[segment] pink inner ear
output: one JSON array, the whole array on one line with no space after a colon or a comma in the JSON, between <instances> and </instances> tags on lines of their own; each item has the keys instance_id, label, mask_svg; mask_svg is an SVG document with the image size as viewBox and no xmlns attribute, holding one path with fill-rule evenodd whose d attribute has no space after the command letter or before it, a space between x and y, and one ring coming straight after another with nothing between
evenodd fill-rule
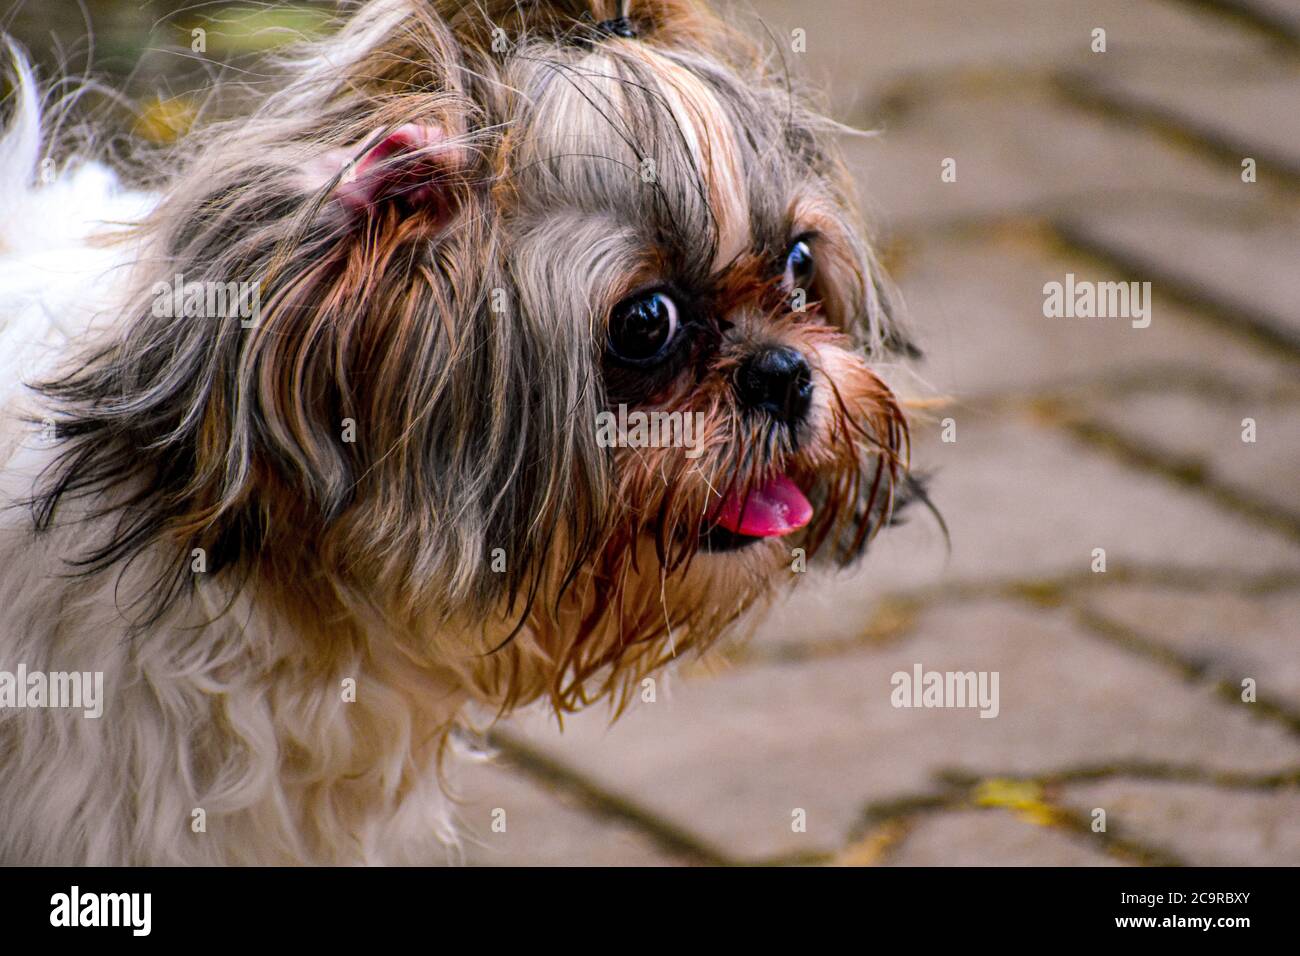
<instances>
[{"instance_id":1,"label":"pink inner ear","mask_svg":"<svg viewBox=\"0 0 1300 956\"><path fill-rule=\"evenodd\" d=\"M322 161L330 177L342 167L343 173L335 189L335 195L346 208L355 213L366 213L384 201L399 199L410 205L416 206L437 202L438 183L457 165L442 127L436 125L408 123L390 132L358 158L359 148L331 150ZM364 142L371 142L379 134L377 130Z\"/></svg>"}]
</instances>

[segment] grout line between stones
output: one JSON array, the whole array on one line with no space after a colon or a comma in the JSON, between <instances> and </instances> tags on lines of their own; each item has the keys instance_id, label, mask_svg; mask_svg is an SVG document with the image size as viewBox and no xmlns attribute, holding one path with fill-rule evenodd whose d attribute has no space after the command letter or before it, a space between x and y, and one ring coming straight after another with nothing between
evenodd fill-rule
<instances>
[{"instance_id":1,"label":"grout line between stones","mask_svg":"<svg viewBox=\"0 0 1300 956\"><path fill-rule=\"evenodd\" d=\"M1153 447L1100 422L1073 414L1051 414L1051 408L1045 410L1048 417L1056 419L1056 424L1077 440L1107 454L1129 467L1155 474L1203 495L1219 507L1245 518L1257 525L1289 538L1294 543L1300 544L1300 515L1260 498L1248 491L1215 477L1211 470L1198 460L1182 457Z\"/></svg>"},{"instance_id":2,"label":"grout line between stones","mask_svg":"<svg viewBox=\"0 0 1300 956\"><path fill-rule=\"evenodd\" d=\"M1284 320L1268 311L1256 308L1191 277L1174 272L1127 248L1122 248L1098 235L1082 223L1065 218L1056 218L1049 223L1049 228L1063 245L1116 271L1127 279L1149 281L1165 295L1192 313L1222 328L1247 337L1283 353L1292 361L1300 361L1300 335L1288 328Z\"/></svg>"},{"instance_id":3,"label":"grout line between stones","mask_svg":"<svg viewBox=\"0 0 1300 956\"><path fill-rule=\"evenodd\" d=\"M553 792L560 792L574 799L593 815L620 823L641 833L668 854L697 865L716 866L734 866L736 861L695 834L662 817L640 804L604 788L582 772L548 755L514 735L497 728L487 734L487 743L498 751L507 763Z\"/></svg>"},{"instance_id":4,"label":"grout line between stones","mask_svg":"<svg viewBox=\"0 0 1300 956\"><path fill-rule=\"evenodd\" d=\"M1300 27L1249 0L1169 0L1176 5L1203 10L1235 23L1283 46L1294 52L1300 52Z\"/></svg>"},{"instance_id":5,"label":"grout line between stones","mask_svg":"<svg viewBox=\"0 0 1300 956\"><path fill-rule=\"evenodd\" d=\"M883 829L894 828L897 838L887 842L871 862L879 864L898 849L912 827L922 818L947 812L974 809L993 809L981 804L978 795L981 783L1012 781L1020 785L1032 785L1040 795L1032 808L1040 819L1083 838L1099 839L1107 854L1138 865L1186 865L1182 859L1165 849L1141 841L1112 826L1106 833L1093 833L1086 816L1061 805L1052 793L1071 784L1113 780L1125 780L1197 783L1229 790L1268 791L1300 787L1300 766L1266 774L1211 770L1197 766L1130 761L1079 765L1034 773L976 773L960 767L936 773L938 790L867 803L846 848L838 856L850 855L854 847Z\"/></svg>"},{"instance_id":6,"label":"grout line between stones","mask_svg":"<svg viewBox=\"0 0 1300 956\"><path fill-rule=\"evenodd\" d=\"M1184 114L1127 92L1104 88L1091 78L1080 74L1061 72L1053 76L1052 83L1058 95L1075 108L1101 116L1107 120L1149 130L1182 149L1231 166L1239 171L1242 159L1248 156L1256 159L1260 167L1267 169L1291 189L1300 188L1300 161L1267 147L1249 143L1239 137L1211 127Z\"/></svg>"},{"instance_id":7,"label":"grout line between stones","mask_svg":"<svg viewBox=\"0 0 1300 956\"><path fill-rule=\"evenodd\" d=\"M1125 566L1100 575L1085 569L1034 578L1015 578L957 581L883 593L874 604L872 614L863 630L850 638L785 644L764 648L747 643L729 652L726 659L735 667L791 664L848 654L904 638L911 632L922 610L995 598L1021 601L1039 608L1058 608L1086 592L1114 585L1151 586L1193 591L1226 591L1260 596L1300 588L1300 572L1269 572L1261 574L1244 574L1231 570L1210 570L1172 566Z\"/></svg>"},{"instance_id":8,"label":"grout line between stones","mask_svg":"<svg viewBox=\"0 0 1300 956\"><path fill-rule=\"evenodd\" d=\"M1091 634L1124 651L1144 657L1176 673L1189 683L1207 686L1226 701L1241 705L1241 689L1238 678L1216 672L1211 661L1197 659L1180 651L1166 642L1141 632L1121 622L1078 603L1071 603L1070 608L1077 623ZM1247 712L1253 719L1265 719L1279 724L1294 736L1300 737L1300 711L1281 703L1258 699L1247 706Z\"/></svg>"}]
</instances>

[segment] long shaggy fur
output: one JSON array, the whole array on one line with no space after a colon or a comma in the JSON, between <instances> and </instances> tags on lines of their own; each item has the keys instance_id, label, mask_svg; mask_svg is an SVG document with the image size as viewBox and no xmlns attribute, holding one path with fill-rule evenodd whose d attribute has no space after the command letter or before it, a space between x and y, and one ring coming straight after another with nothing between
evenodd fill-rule
<instances>
[{"instance_id":1,"label":"long shaggy fur","mask_svg":"<svg viewBox=\"0 0 1300 956\"><path fill-rule=\"evenodd\" d=\"M907 477L907 425L898 402L873 367L910 348L891 314L832 144L836 130L794 96L782 68L692 0L615 3L604 0L376 0L360 5L339 33L282 61L279 87L229 119L204 123L177 146L153 199L112 184L102 166L71 163L53 183L38 183L34 81L19 63L15 105L0 152L2 198L23 218L75 219L62 197L79 177L97 177L102 221L42 250L10 228L2 238L0 337L25 388L6 391L0 416L0 669L104 671L108 698L99 721L60 711L0 710L0 863L394 862L435 860L456 838L437 770L451 728L472 704L500 713L540 699L562 713L608 697L619 708L643 676L711 640L789 580L789 540L760 542L732 555L708 553L709 518L720 497L787 473L810 495L817 515L796 544L840 564L854 560L888 519ZM603 347L609 310L648 281L670 281L692 308L692 348L670 367L643 376L610 364ZM737 404L733 380L746 355L770 342L795 347L811 362L816 401L800 429L780 429ZM688 460L679 449L598 447L592 422L611 404L705 412L704 454ZM348 172L321 157L363 157L376 142L411 123L440 131L437 143L410 154L392 195L360 217L338 198ZM156 290L180 274L186 282L257 283L259 320L158 315ZM792 310L779 282L781 256L798 233L817 237L819 293L806 312ZM16 290L42 254L67 273ZM612 37L595 25L626 12L639 37ZM80 308L48 322L53 287Z\"/></svg>"}]
</instances>

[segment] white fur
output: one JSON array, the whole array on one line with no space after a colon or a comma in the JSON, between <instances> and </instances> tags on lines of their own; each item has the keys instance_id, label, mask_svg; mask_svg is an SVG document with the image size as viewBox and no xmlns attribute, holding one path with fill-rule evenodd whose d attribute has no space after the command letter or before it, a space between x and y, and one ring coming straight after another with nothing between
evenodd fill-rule
<instances>
[{"instance_id":1,"label":"white fur","mask_svg":"<svg viewBox=\"0 0 1300 956\"><path fill-rule=\"evenodd\" d=\"M459 698L381 642L357 652L323 683L302 678L301 649L245 595L220 616L228 596L220 585L204 584L141 634L130 632L129 602L151 568L147 559L122 574L74 577L65 560L111 530L106 524L80 521L75 507L62 510L55 528L36 536L30 511L19 504L56 450L41 434L40 421L49 415L25 383L57 367L87 335L102 334L121 319L113 307L135 254L129 244L101 245L102 236L148 212L150 197L121 190L109 169L77 163L42 184L38 110L32 77L18 64L19 110L0 142L0 671L103 671L106 701L102 718L86 718L80 710L0 708L0 864L444 863L456 847L450 802L439 787L431 754L437 728L458 710ZM349 676L357 683L356 702L344 702L341 684ZM196 810L204 811L207 832L195 832Z\"/></svg>"}]
</instances>

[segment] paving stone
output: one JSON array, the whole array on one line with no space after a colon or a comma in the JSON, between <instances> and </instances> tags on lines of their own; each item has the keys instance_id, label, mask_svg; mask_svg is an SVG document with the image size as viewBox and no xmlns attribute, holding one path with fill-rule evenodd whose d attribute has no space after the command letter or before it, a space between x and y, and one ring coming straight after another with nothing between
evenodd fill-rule
<instances>
[{"instance_id":1,"label":"paving stone","mask_svg":"<svg viewBox=\"0 0 1300 956\"><path fill-rule=\"evenodd\" d=\"M681 862L661 852L642 835L626 827L600 819L585 808L575 807L514 771L493 763L477 763L460 769L455 790L462 803L458 814L464 828L464 862L471 865L507 865L662 866ZM492 831L495 810L504 810L505 832Z\"/></svg>"},{"instance_id":2,"label":"paving stone","mask_svg":"<svg viewBox=\"0 0 1300 956\"><path fill-rule=\"evenodd\" d=\"M1300 343L1300 268L1300 216L1289 206L1278 204L1274 216L1258 221L1242 221L1227 217L1205 214L1193 206L1152 210L1145 215L1076 217L1077 224L1096 242L1133 263L1134 279L1173 279L1218 298L1228 300L1258 314L1261 321L1295 343ZM1249 190L1260 184L1240 184L1241 190Z\"/></svg>"},{"instance_id":3,"label":"paving stone","mask_svg":"<svg viewBox=\"0 0 1300 956\"><path fill-rule=\"evenodd\" d=\"M1237 685L1246 677L1255 678L1261 701L1276 703L1300 713L1300 657L1295 648L1300 624L1300 589L1264 594L1237 595L1216 590L1195 593L1180 589L1118 585L1089 591L1080 597L1088 608L1176 652L1183 659L1206 666L1208 676Z\"/></svg>"},{"instance_id":4,"label":"paving stone","mask_svg":"<svg viewBox=\"0 0 1300 956\"><path fill-rule=\"evenodd\" d=\"M949 0L821 0L813 4L791 4L785 0L755 0L752 5L789 51L790 30L799 26L807 31L807 52L798 64L830 90L836 115L848 115L902 77L958 69L1019 67L1029 69L1077 68L1090 65L1101 55L1118 65L1159 55L1203 56L1214 53L1234 53L1243 59L1268 51L1269 44L1245 30L1225 29L1222 21L1187 6L1157 3L1134 4L1125 0L1092 0L1084 5L1070 0L983 0L978 4L954 4ZM1091 53L1091 30L1100 26L1107 30L1108 53Z\"/></svg>"},{"instance_id":5,"label":"paving stone","mask_svg":"<svg viewBox=\"0 0 1300 956\"><path fill-rule=\"evenodd\" d=\"M1152 286L1151 326L1138 330L1126 319L1049 318L1043 316L1044 286L1073 274L1078 281L1105 282L1123 279L1078 255L1046 249L1031 236L1009 231L976 242L930 237L913 245L895 270L910 323L927 355L920 373L936 392L952 396L958 405L991 393L1051 389L1094 378L1116 378L1168 368L1197 369L1260 389L1296 381L1296 367L1248 340L1199 321L1165 295L1159 283Z\"/></svg>"},{"instance_id":6,"label":"paving stone","mask_svg":"<svg viewBox=\"0 0 1300 956\"><path fill-rule=\"evenodd\" d=\"M1179 392L1152 392L1126 395L1123 399L1101 398L1089 406L1089 415L1147 447L1203 467L1208 478L1245 491L1283 513L1300 514L1300 375L1292 386L1280 395L1228 397ZM1254 443L1242 441L1244 419L1254 419L1256 432Z\"/></svg>"},{"instance_id":7,"label":"paving stone","mask_svg":"<svg viewBox=\"0 0 1300 956\"><path fill-rule=\"evenodd\" d=\"M1063 207L1087 209L1106 197L1114 197L1121 212L1133 200L1201 201L1214 198L1265 199L1266 190L1244 191L1237 172L1176 147L1152 131L1072 107L1047 88L1026 87L1022 89L995 89L924 99L868 137L846 136L841 142L872 219L884 229L906 227L910 229L964 219L1044 214ZM944 182L941 176L943 161L955 159L956 181Z\"/></svg>"},{"instance_id":8,"label":"paving stone","mask_svg":"<svg viewBox=\"0 0 1300 956\"><path fill-rule=\"evenodd\" d=\"M1191 865L1214 866L1300 865L1300 791L1294 788L1269 791L1232 790L1209 785L1156 781L1113 780L1066 788L1059 801L1087 813L1096 806L1106 809L1108 828L1172 851Z\"/></svg>"},{"instance_id":9,"label":"paving stone","mask_svg":"<svg viewBox=\"0 0 1300 956\"><path fill-rule=\"evenodd\" d=\"M1265 58L1246 64L1236 61L1229 71L1221 61L1195 58L1159 58L1138 70L1093 72L1089 75L1099 91L1144 110L1151 109L1226 141L1239 141L1286 159L1293 169L1300 168L1300 111L1295 106L1300 97L1300 77L1294 64ZM1270 178L1267 167L1258 173L1262 182Z\"/></svg>"},{"instance_id":10,"label":"paving stone","mask_svg":"<svg viewBox=\"0 0 1300 956\"><path fill-rule=\"evenodd\" d=\"M1120 866L1121 862L1105 855L1103 848L1089 846L1085 837L1020 821L1005 810L965 810L922 817L885 861L889 866Z\"/></svg>"},{"instance_id":11,"label":"paving stone","mask_svg":"<svg viewBox=\"0 0 1300 956\"><path fill-rule=\"evenodd\" d=\"M655 704L637 704L612 728L600 710L568 719L562 735L538 715L520 722L532 743L590 775L593 779L743 859L840 849L857 824L865 803L927 791L940 769L956 766L993 774L1025 774L1095 761L1144 759L1199 763L1222 769L1282 768L1300 759L1300 745L1278 727L1223 704L1210 690L1185 684L1165 668L1086 635L1068 618L993 600L924 611L911 636L868 652L792 665L742 666L713 679L679 680ZM1000 715L986 720L971 709L896 709L890 704L891 676L920 662L928 670L999 671ZM806 810L807 833L792 833L792 811ZM804 626L818 634L822 622L808 619Z\"/></svg>"}]
</instances>

